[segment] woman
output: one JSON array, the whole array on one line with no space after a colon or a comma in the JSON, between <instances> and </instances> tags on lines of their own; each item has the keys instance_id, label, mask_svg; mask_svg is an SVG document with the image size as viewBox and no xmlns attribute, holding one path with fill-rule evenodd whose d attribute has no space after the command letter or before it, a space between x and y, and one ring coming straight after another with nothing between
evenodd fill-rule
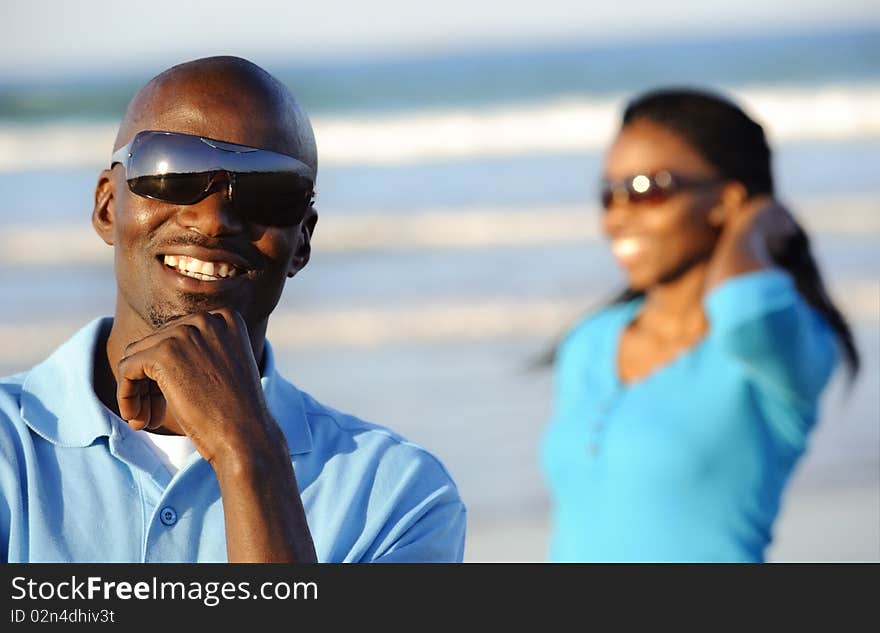
<instances>
[{"instance_id":1,"label":"woman","mask_svg":"<svg viewBox=\"0 0 880 633\"><path fill-rule=\"evenodd\" d=\"M770 152L761 127L728 100L693 90L661 90L641 96L626 108L621 129L607 155L602 191L603 227L629 287L614 303L583 320L571 330L558 349L554 416L543 438L542 463L554 503L550 558L559 561L763 561L785 485L815 423L819 397L835 366L837 343L855 373L859 360L848 325L827 296L803 230L773 198Z\"/></svg>"}]
</instances>

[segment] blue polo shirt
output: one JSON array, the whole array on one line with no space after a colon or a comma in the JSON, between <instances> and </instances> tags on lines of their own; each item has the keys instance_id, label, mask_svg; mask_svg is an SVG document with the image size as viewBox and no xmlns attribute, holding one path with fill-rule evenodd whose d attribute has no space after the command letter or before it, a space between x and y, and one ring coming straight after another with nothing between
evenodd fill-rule
<instances>
[{"instance_id":1,"label":"blue polo shirt","mask_svg":"<svg viewBox=\"0 0 880 633\"><path fill-rule=\"evenodd\" d=\"M0 559L4 562L177 562L226 561L224 518L219 488L213 468L196 452L174 476L128 425L98 401L93 386L93 356L100 330L107 322L99 318L86 326L31 371L0 380ZM314 544L320 562L461 562L464 544L466 511L452 478L436 457L390 431L326 407L285 380L276 369L271 346L267 342L262 383L268 407L286 437Z\"/></svg>"},{"instance_id":2,"label":"blue polo shirt","mask_svg":"<svg viewBox=\"0 0 880 633\"><path fill-rule=\"evenodd\" d=\"M624 384L619 378L617 358L621 333L640 311L641 300L611 306L587 318L571 331L561 347L557 368L554 416L543 436L541 463L553 498L552 530L549 557L555 561L763 561L787 481L804 450L816 419L819 397L836 363L835 335L824 318L803 300L789 275L777 269L734 276L703 298L710 325L706 336L679 356L640 380Z\"/></svg>"}]
</instances>

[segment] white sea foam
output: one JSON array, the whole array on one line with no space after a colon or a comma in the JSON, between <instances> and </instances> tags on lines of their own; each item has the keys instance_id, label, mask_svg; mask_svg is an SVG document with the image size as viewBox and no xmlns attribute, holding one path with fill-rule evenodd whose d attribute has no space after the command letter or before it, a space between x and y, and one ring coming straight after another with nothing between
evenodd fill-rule
<instances>
[{"instance_id":1,"label":"white sea foam","mask_svg":"<svg viewBox=\"0 0 880 633\"><path fill-rule=\"evenodd\" d=\"M315 117L313 121L323 165L355 164L359 165L398 164L472 157L597 150L605 146L615 130L625 96L616 97L596 99L585 97L559 99L531 105L515 105L466 109L427 110L395 114L366 114L354 116ZM730 93L766 126L772 142L880 138L880 82L854 85L832 84L815 87L780 88L744 87ZM113 122L82 123L58 122L35 125L0 125L0 171L32 170L36 164L48 167L98 166L107 163L116 128Z\"/></svg>"},{"instance_id":2,"label":"white sea foam","mask_svg":"<svg viewBox=\"0 0 880 633\"><path fill-rule=\"evenodd\" d=\"M548 298L530 297L526 298L453 298L420 302L416 305L390 307L370 305L359 307L291 310L279 310L272 317L268 335L277 351L305 349L368 349L390 344L415 344L543 337L548 339L558 335L589 307L584 297L571 298L555 297ZM18 363L23 367L49 352L82 325L68 318L0 322L0 365ZM880 320L880 289L875 281L862 278L840 283L833 289L845 314L856 323L877 324Z\"/></svg>"},{"instance_id":3,"label":"white sea foam","mask_svg":"<svg viewBox=\"0 0 880 633\"><path fill-rule=\"evenodd\" d=\"M366 209L356 215L335 216L332 209L325 209L314 242L315 250L324 253L415 251L439 251L591 242L599 239L598 208L575 204L541 204L540 222L535 222L535 208L509 206L445 207L414 210L406 215L385 213ZM111 265L113 251L98 238L89 223L67 223L45 225L7 224L0 231L0 267L48 268L72 265ZM812 235L854 237L875 240L880 236L880 202L871 197L830 196L791 200L790 204L798 219Z\"/></svg>"}]
</instances>

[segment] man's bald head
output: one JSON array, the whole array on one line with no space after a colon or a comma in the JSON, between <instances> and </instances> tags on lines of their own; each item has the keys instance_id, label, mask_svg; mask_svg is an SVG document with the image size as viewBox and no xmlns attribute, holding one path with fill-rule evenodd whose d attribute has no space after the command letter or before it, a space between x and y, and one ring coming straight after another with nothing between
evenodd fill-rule
<instances>
[{"instance_id":1,"label":"man's bald head","mask_svg":"<svg viewBox=\"0 0 880 633\"><path fill-rule=\"evenodd\" d=\"M285 86L262 68L243 58L224 56L199 59L174 66L150 80L130 101L119 130L113 149L124 145L140 131L149 129L193 134L266 149L293 156L310 166L317 172L317 150L311 125L305 113Z\"/></svg>"}]
</instances>

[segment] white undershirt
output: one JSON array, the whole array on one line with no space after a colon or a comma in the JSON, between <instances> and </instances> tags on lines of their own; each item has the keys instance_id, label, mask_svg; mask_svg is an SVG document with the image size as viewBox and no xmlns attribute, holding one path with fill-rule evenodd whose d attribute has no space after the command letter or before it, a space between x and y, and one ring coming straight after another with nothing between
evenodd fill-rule
<instances>
[{"instance_id":1,"label":"white undershirt","mask_svg":"<svg viewBox=\"0 0 880 633\"><path fill-rule=\"evenodd\" d=\"M188 436L166 435L143 431L137 433L141 438L163 461L172 473L176 473L196 449Z\"/></svg>"}]
</instances>

